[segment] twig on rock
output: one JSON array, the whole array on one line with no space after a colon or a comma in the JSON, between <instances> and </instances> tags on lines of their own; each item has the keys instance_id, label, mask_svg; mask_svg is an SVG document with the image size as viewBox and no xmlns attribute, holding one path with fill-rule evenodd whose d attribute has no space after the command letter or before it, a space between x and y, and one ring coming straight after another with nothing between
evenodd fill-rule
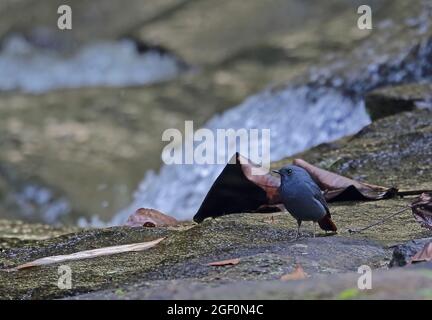
<instances>
[{"instance_id":1,"label":"twig on rock","mask_svg":"<svg viewBox=\"0 0 432 320\"><path fill-rule=\"evenodd\" d=\"M431 193L432 191L432 190L422 189L418 189L420 190L413 190L399 191L398 190L397 195L401 197L408 196L419 195L423 193Z\"/></svg>"},{"instance_id":2,"label":"twig on rock","mask_svg":"<svg viewBox=\"0 0 432 320\"><path fill-rule=\"evenodd\" d=\"M409 209L411 209L411 206L408 206L404 208L403 209L391 214L384 218L374 223L362 228L358 229L348 229L348 232L351 233L359 233L370 228L383 223L388 220L404 212Z\"/></svg>"}]
</instances>

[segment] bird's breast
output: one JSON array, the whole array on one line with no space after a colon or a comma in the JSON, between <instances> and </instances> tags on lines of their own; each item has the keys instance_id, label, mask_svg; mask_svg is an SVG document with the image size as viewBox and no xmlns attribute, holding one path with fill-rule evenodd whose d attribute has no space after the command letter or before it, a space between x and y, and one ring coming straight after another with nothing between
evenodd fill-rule
<instances>
[{"instance_id":1,"label":"bird's breast","mask_svg":"<svg viewBox=\"0 0 432 320\"><path fill-rule=\"evenodd\" d=\"M280 192L282 200L285 206L288 211L294 218L298 220L309 221L317 221L321 219L326 213L325 209L314 196L314 195L309 188L303 188L299 186L295 188L290 188L290 190L285 190L281 188Z\"/></svg>"}]
</instances>

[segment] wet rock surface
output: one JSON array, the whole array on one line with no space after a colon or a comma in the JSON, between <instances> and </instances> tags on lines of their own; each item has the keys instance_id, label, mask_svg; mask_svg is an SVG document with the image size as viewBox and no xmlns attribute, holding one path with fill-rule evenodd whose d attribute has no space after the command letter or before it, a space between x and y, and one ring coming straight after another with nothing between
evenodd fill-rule
<instances>
[{"instance_id":1,"label":"wet rock surface","mask_svg":"<svg viewBox=\"0 0 432 320\"><path fill-rule=\"evenodd\" d=\"M407 111L411 111L415 109L432 109L432 86L429 84L409 84L411 85L392 86L378 89L371 92L366 95L365 102L366 108L372 119L374 120L402 112Z\"/></svg>"},{"instance_id":2,"label":"wet rock surface","mask_svg":"<svg viewBox=\"0 0 432 320\"><path fill-rule=\"evenodd\" d=\"M237 281L210 285L206 283L182 279L169 281L159 281L136 284L125 289L121 288L114 290L106 290L96 293L86 294L70 299L218 299L222 300L239 299L335 299L339 300L364 299L431 299L432 295L430 288L432 284L432 264L425 264L415 269L402 269L387 271L375 271L373 275L373 286L371 290L359 290L357 286L359 273L350 273L334 275L322 275L314 276L304 280L284 282L279 280L249 281L241 282Z\"/></svg>"},{"instance_id":3,"label":"wet rock surface","mask_svg":"<svg viewBox=\"0 0 432 320\"><path fill-rule=\"evenodd\" d=\"M423 239L418 239L412 240L406 243L400 244L393 246L394 249L392 258L390 262L390 267L401 267L406 265L410 263L413 256L417 253L423 248L426 243L432 242L432 238L425 238Z\"/></svg>"},{"instance_id":4,"label":"wet rock surface","mask_svg":"<svg viewBox=\"0 0 432 320\"><path fill-rule=\"evenodd\" d=\"M284 274L292 271L297 264L301 264L309 274L330 274L357 270L358 265L367 264L379 268L384 266L390 255L390 251L369 240L362 241L345 237L323 237L311 238L311 233L305 230L300 240L293 242L294 229L290 229L291 219L286 213L278 219L276 224L268 222L268 215L230 215L217 220L210 219L199 225L186 226L175 228L118 228L84 231L5 250L1 254L0 263L4 269L45 256L72 253L78 251L113 245L153 240L162 237L167 237L158 246L141 253L131 253L70 262L68 264L73 272L74 288L67 293L57 288L55 280L58 276L57 265L46 266L11 272L1 271L0 294L3 298L47 298L60 297L115 286L123 286L134 283L162 280L188 279L210 284L225 283L231 281L269 280L278 279ZM208 263L229 258L240 258L240 263L233 267L209 267Z\"/></svg>"}]
</instances>

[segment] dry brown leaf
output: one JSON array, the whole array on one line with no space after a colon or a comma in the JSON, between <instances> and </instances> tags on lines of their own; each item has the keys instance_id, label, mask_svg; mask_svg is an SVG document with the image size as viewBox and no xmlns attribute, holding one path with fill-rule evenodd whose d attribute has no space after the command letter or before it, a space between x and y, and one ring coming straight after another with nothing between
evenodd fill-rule
<instances>
[{"instance_id":1,"label":"dry brown leaf","mask_svg":"<svg viewBox=\"0 0 432 320\"><path fill-rule=\"evenodd\" d=\"M222 261L213 262L206 264L209 266L222 266L235 265L239 264L240 260L239 258L235 258L235 259L222 260Z\"/></svg>"},{"instance_id":2,"label":"dry brown leaf","mask_svg":"<svg viewBox=\"0 0 432 320\"><path fill-rule=\"evenodd\" d=\"M140 208L133 214L129 217L125 224L125 225L133 227L142 227L142 226L146 227L167 226L174 226L179 223L176 219L157 210L153 209L145 208Z\"/></svg>"},{"instance_id":3,"label":"dry brown leaf","mask_svg":"<svg viewBox=\"0 0 432 320\"><path fill-rule=\"evenodd\" d=\"M281 203L278 189L280 185L280 178L272 175L264 169L251 162L250 160L244 157L237 153L236 156L237 161L240 163L242 171L247 179L262 189L266 194L267 202L263 205L268 206L275 205ZM252 174L252 168L260 172L260 174Z\"/></svg>"},{"instance_id":4,"label":"dry brown leaf","mask_svg":"<svg viewBox=\"0 0 432 320\"><path fill-rule=\"evenodd\" d=\"M288 274L281 276L280 280L285 281L295 280L299 280L307 278L308 275L307 274L303 269L301 265L297 265L295 270L292 272Z\"/></svg>"},{"instance_id":5,"label":"dry brown leaf","mask_svg":"<svg viewBox=\"0 0 432 320\"><path fill-rule=\"evenodd\" d=\"M87 259L96 257L128 252L133 252L145 250L153 247L163 240L165 238L160 238L154 241L137 243L115 246L106 247L97 249L82 251L71 254L46 257L35 260L34 261L17 266L14 270L19 270L39 266L46 265L68 261L75 260Z\"/></svg>"},{"instance_id":6,"label":"dry brown leaf","mask_svg":"<svg viewBox=\"0 0 432 320\"><path fill-rule=\"evenodd\" d=\"M252 174L252 167L260 171L259 167L238 153L236 153L223 170L214 183L207 194L202 204L193 218L195 222L202 222L205 218L221 216L226 214L257 211L274 212L281 211L278 207L271 205L280 203L278 188L280 184L280 179L268 173L260 175L256 174Z\"/></svg>"},{"instance_id":7,"label":"dry brown leaf","mask_svg":"<svg viewBox=\"0 0 432 320\"><path fill-rule=\"evenodd\" d=\"M411 260L412 263L428 261L432 261L432 242L429 242L424 245L423 249L416 253Z\"/></svg>"},{"instance_id":8,"label":"dry brown leaf","mask_svg":"<svg viewBox=\"0 0 432 320\"><path fill-rule=\"evenodd\" d=\"M419 222L424 228L432 229L432 193L423 193L417 198L412 202L411 206L413 214L417 222Z\"/></svg>"},{"instance_id":9,"label":"dry brown leaf","mask_svg":"<svg viewBox=\"0 0 432 320\"><path fill-rule=\"evenodd\" d=\"M339 201L362 200L379 200L394 197L398 191L396 188L389 188L357 181L337 174L314 166L302 159L294 159L293 164L304 168L312 177L318 185L320 189L324 191L324 195L327 201Z\"/></svg>"}]
</instances>

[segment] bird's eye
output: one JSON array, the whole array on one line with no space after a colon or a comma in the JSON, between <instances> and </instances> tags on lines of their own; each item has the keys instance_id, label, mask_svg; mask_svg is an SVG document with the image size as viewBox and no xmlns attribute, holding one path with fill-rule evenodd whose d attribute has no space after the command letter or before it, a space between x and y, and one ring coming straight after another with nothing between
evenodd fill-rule
<instances>
[{"instance_id":1,"label":"bird's eye","mask_svg":"<svg viewBox=\"0 0 432 320\"><path fill-rule=\"evenodd\" d=\"M292 169L288 169L287 172L288 175L291 175L292 173Z\"/></svg>"}]
</instances>

